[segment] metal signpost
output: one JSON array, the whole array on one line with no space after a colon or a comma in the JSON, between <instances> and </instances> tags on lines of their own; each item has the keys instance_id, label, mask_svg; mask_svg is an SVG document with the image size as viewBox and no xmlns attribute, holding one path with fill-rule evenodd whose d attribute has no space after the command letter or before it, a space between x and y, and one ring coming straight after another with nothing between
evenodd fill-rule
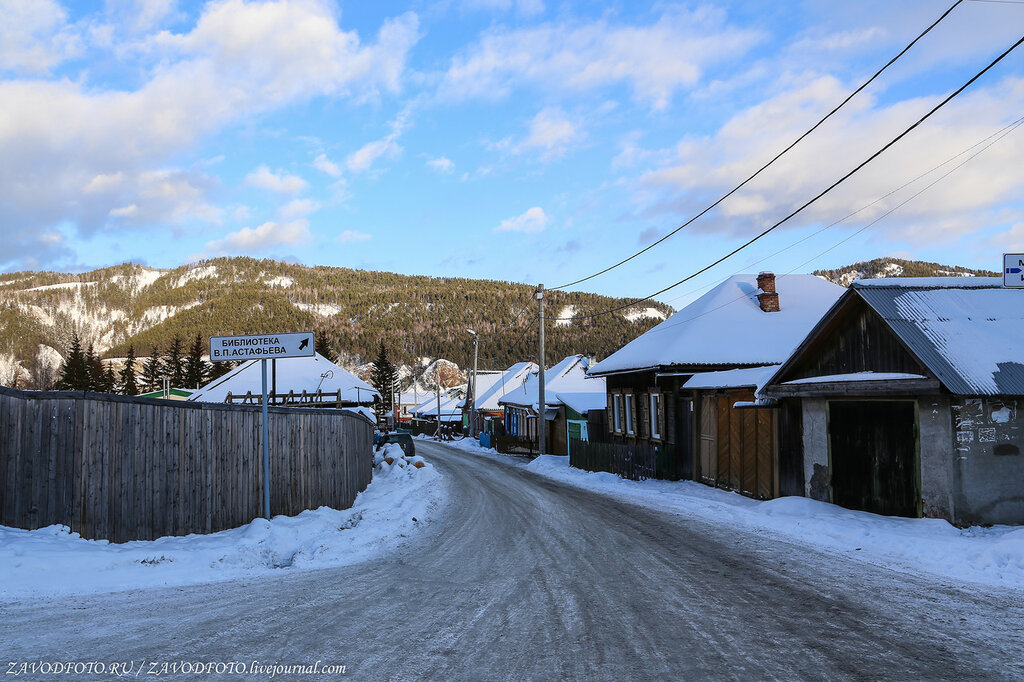
<instances>
[{"instance_id":1,"label":"metal signpost","mask_svg":"<svg viewBox=\"0 0 1024 682\"><path fill-rule=\"evenodd\" d=\"M1003 253L1003 286L1011 288L1024 288L1024 253Z\"/></svg>"},{"instance_id":2,"label":"metal signpost","mask_svg":"<svg viewBox=\"0 0 1024 682\"><path fill-rule=\"evenodd\" d=\"M314 333L310 332L210 337L210 359L214 362L260 359L262 374L262 430L264 517L270 520L270 476L269 453L268 400L267 360L281 358L314 357L315 353Z\"/></svg>"}]
</instances>

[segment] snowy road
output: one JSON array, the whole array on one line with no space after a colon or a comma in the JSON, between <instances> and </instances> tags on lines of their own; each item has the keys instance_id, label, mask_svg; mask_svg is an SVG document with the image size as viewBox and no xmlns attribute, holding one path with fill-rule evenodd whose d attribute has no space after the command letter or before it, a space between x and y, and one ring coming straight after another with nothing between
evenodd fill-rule
<instances>
[{"instance_id":1,"label":"snowy road","mask_svg":"<svg viewBox=\"0 0 1024 682\"><path fill-rule=\"evenodd\" d=\"M422 537L381 561L335 569L286 574L280 578L0 606L2 662L32 660L236 661L286 664L341 663L353 679L625 679L776 678L933 679L1024 678L1024 599L1021 592L958 586L868 566L769 538L663 515L542 479L518 467L417 441L418 451L441 469L451 487L449 513Z\"/></svg>"}]
</instances>

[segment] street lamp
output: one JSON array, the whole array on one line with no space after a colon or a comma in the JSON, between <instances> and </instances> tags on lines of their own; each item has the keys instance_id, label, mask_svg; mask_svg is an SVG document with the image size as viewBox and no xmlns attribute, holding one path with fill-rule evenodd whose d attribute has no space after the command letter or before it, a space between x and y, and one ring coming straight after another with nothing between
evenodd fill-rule
<instances>
[{"instance_id":1,"label":"street lamp","mask_svg":"<svg viewBox=\"0 0 1024 682\"><path fill-rule=\"evenodd\" d=\"M473 329L466 329L466 332L473 336L474 348L474 356L472 382L472 401L470 407L470 435L476 437L476 433L477 375L478 346L479 336Z\"/></svg>"}]
</instances>

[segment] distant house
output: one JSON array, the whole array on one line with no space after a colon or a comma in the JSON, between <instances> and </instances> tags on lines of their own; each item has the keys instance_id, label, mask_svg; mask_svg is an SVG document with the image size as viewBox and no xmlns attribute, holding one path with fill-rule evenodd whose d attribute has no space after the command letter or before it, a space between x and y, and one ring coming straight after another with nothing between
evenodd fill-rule
<instances>
[{"instance_id":1,"label":"distant house","mask_svg":"<svg viewBox=\"0 0 1024 682\"><path fill-rule=\"evenodd\" d=\"M607 399L604 438L615 444L648 444L660 452L658 476L699 480L760 497L780 495L778 449L784 426L770 413L743 412L748 408L756 410L754 392L762 372L720 374L725 371L766 367L783 362L814 325L843 293L845 289L812 275L734 275L590 369L589 374L607 379Z\"/></svg>"},{"instance_id":2,"label":"distant house","mask_svg":"<svg viewBox=\"0 0 1024 682\"><path fill-rule=\"evenodd\" d=\"M154 398L171 400L176 401L185 401L196 391L182 388L167 388L140 394L136 397Z\"/></svg>"},{"instance_id":3,"label":"distant house","mask_svg":"<svg viewBox=\"0 0 1024 682\"><path fill-rule=\"evenodd\" d=\"M891 515L940 517L959 524L1024 523L1024 337L1024 290L1002 288L999 278L942 278L859 280L823 317L762 388L763 397L775 400L802 424L802 436L791 453L801 472L802 494L851 508Z\"/></svg>"},{"instance_id":4,"label":"distant house","mask_svg":"<svg viewBox=\"0 0 1024 682\"><path fill-rule=\"evenodd\" d=\"M537 364L530 362L523 362L512 365L508 370L494 372L480 372L476 379L476 387L479 397L475 402L475 408L479 415L480 422L477 426L476 431L484 430L486 422L504 419L504 406L498 403L500 399L522 387L532 372L537 371ZM473 382L472 377L468 385L467 397L461 404L466 417L465 423L468 424L469 414L473 404Z\"/></svg>"},{"instance_id":5,"label":"distant house","mask_svg":"<svg viewBox=\"0 0 1024 682\"><path fill-rule=\"evenodd\" d=\"M422 403L414 408L415 418L436 423L440 414L440 421L445 424L461 423L463 418L462 403L463 399L458 392L453 391L451 395L445 391L439 395L424 394L426 397Z\"/></svg>"},{"instance_id":6,"label":"distant house","mask_svg":"<svg viewBox=\"0 0 1024 682\"><path fill-rule=\"evenodd\" d=\"M507 393L496 402L504 408L505 429L508 434L526 439L537 440L538 420L542 415L548 424L545 452L549 454L567 455L573 440L588 440L587 414L592 410L603 410L605 406L605 381L600 378L591 378L587 376L589 361L584 355L570 355L545 372L545 405L542 411L539 401L539 373L536 369L530 373L520 388Z\"/></svg>"},{"instance_id":7,"label":"distant house","mask_svg":"<svg viewBox=\"0 0 1024 682\"><path fill-rule=\"evenodd\" d=\"M278 359L268 363L268 403L274 405L313 407L344 407L369 406L380 399L379 393L371 386L318 353L313 357ZM261 400L262 388L262 369L260 360L249 360L194 392L187 400L193 401L259 404Z\"/></svg>"}]
</instances>

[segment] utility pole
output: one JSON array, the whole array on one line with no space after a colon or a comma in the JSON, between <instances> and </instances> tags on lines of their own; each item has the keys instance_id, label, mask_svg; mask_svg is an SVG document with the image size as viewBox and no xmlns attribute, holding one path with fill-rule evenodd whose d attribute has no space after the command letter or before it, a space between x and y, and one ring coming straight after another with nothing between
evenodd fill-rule
<instances>
[{"instance_id":1,"label":"utility pole","mask_svg":"<svg viewBox=\"0 0 1024 682\"><path fill-rule=\"evenodd\" d=\"M470 388L471 394L469 431L471 436L475 437L477 433L476 417L477 413L477 374L478 352L478 335L473 329L466 329L467 332L473 336L474 346L474 355L473 370Z\"/></svg>"},{"instance_id":2,"label":"utility pole","mask_svg":"<svg viewBox=\"0 0 1024 682\"><path fill-rule=\"evenodd\" d=\"M536 295L539 305L538 323L539 327L539 351L538 355L539 375L538 427L538 454L544 454L546 442L546 427L545 410L546 406L545 385L545 328L544 324L545 312L544 285L539 283Z\"/></svg>"}]
</instances>

